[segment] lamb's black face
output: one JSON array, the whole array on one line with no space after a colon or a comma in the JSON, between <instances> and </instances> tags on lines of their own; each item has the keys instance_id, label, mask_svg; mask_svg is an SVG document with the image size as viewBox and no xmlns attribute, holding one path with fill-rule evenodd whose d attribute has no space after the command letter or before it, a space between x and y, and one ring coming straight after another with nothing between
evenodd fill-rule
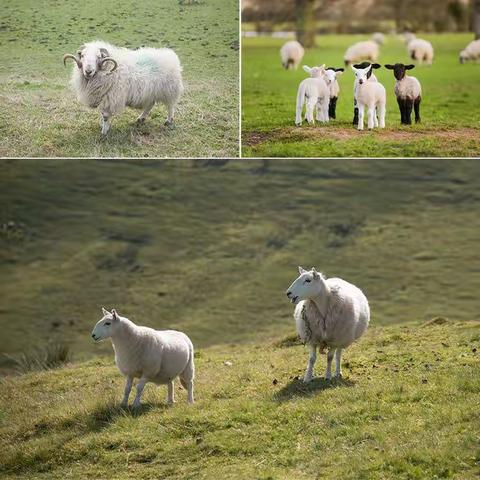
<instances>
[{"instance_id":1,"label":"lamb's black face","mask_svg":"<svg viewBox=\"0 0 480 480\"><path fill-rule=\"evenodd\" d=\"M399 63L394 64L396 65L385 65L386 68L389 69L393 70L395 78L400 81L404 78L406 74L406 70L409 70L414 68L416 66L412 65L406 65Z\"/></svg>"}]
</instances>

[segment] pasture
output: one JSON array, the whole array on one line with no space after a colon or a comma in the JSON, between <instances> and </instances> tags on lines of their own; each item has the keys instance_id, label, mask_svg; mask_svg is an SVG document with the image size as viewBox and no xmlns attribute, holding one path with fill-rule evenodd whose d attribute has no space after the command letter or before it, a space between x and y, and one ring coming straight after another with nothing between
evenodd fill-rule
<instances>
[{"instance_id":1,"label":"pasture","mask_svg":"<svg viewBox=\"0 0 480 480\"><path fill-rule=\"evenodd\" d=\"M238 155L238 0L207 0L188 4L174 0L144 0L132 2L126 0L84 1L80 2L51 0L40 3L33 0L20 0L13 2L3 2L0 23L0 156L11 157L219 157ZM173 48L182 61L185 91L178 107L175 130L163 126L167 114L163 105L157 105L144 125L135 126L138 110L127 109L122 115L114 117L111 131L105 140L100 135L99 112L79 104L69 86L72 63L66 69L61 61L64 53L74 53L85 42L99 38L119 46L136 48L142 45Z\"/></svg>"},{"instance_id":2,"label":"pasture","mask_svg":"<svg viewBox=\"0 0 480 480\"><path fill-rule=\"evenodd\" d=\"M387 89L387 106L386 129L358 132L353 126L353 72L348 68L339 79L341 91L337 106L337 119L326 125L309 126L304 122L301 128L294 125L297 86L307 76L301 67L296 71L285 71L280 64L279 49L286 40L266 37L242 39L242 156L247 157L394 157L480 156L480 64L459 65L458 54L472 38L471 34L418 35L431 41L435 50L433 67L419 66L409 72L421 81L423 93L421 125L401 126L400 115L394 91L395 80L392 72L384 68L374 71L378 79ZM348 46L363 39L369 39L369 35L326 35L318 37L316 48L307 50L302 63L310 66L324 64L328 67L343 67L343 54ZM380 50L379 63L410 63L403 41L396 36L387 36L387 42Z\"/></svg>"}]
</instances>

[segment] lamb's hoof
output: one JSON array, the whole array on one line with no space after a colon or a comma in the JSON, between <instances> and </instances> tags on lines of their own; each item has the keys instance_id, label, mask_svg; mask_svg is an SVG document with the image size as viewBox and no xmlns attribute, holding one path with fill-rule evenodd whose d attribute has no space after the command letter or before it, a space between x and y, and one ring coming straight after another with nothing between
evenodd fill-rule
<instances>
[{"instance_id":1,"label":"lamb's hoof","mask_svg":"<svg viewBox=\"0 0 480 480\"><path fill-rule=\"evenodd\" d=\"M335 374L334 376L334 380L335 379L337 380L342 379L342 375L340 372L339 374Z\"/></svg>"},{"instance_id":2,"label":"lamb's hoof","mask_svg":"<svg viewBox=\"0 0 480 480\"><path fill-rule=\"evenodd\" d=\"M141 407L141 403L139 402L134 402L132 405L132 409L139 409Z\"/></svg>"},{"instance_id":3,"label":"lamb's hoof","mask_svg":"<svg viewBox=\"0 0 480 480\"><path fill-rule=\"evenodd\" d=\"M120 407L124 409L128 408L128 403L124 402L123 401L120 405Z\"/></svg>"},{"instance_id":4,"label":"lamb's hoof","mask_svg":"<svg viewBox=\"0 0 480 480\"><path fill-rule=\"evenodd\" d=\"M299 123L296 122L295 124L298 128L299 127L303 124L301 122Z\"/></svg>"},{"instance_id":5,"label":"lamb's hoof","mask_svg":"<svg viewBox=\"0 0 480 480\"><path fill-rule=\"evenodd\" d=\"M312 376L307 377L306 375L303 380L304 383L310 383L308 382L312 381Z\"/></svg>"},{"instance_id":6,"label":"lamb's hoof","mask_svg":"<svg viewBox=\"0 0 480 480\"><path fill-rule=\"evenodd\" d=\"M326 374L325 379L326 381L330 381L332 377L330 376L332 375L328 375L328 377Z\"/></svg>"}]
</instances>

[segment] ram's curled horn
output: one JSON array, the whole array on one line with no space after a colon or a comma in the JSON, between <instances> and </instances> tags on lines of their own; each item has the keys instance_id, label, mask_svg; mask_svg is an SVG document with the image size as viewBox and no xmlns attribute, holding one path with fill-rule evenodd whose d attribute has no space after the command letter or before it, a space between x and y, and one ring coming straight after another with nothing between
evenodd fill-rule
<instances>
[{"instance_id":1,"label":"ram's curled horn","mask_svg":"<svg viewBox=\"0 0 480 480\"><path fill-rule=\"evenodd\" d=\"M81 66L80 62L78 58L71 54L65 54L63 57L63 62L66 67L66 61L67 59L71 59L75 61L79 69Z\"/></svg>"},{"instance_id":2,"label":"ram's curled horn","mask_svg":"<svg viewBox=\"0 0 480 480\"><path fill-rule=\"evenodd\" d=\"M111 57L106 57L102 59L100 63L101 67L103 68L104 63L108 61L112 62L114 65L114 66L110 71L109 73L111 73L115 71L117 69L118 65L116 61Z\"/></svg>"}]
</instances>

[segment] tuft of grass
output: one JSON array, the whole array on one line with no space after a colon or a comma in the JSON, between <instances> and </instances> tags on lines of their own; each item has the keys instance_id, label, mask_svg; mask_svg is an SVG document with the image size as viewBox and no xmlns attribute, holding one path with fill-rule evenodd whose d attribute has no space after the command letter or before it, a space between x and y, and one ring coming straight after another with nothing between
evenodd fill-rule
<instances>
[{"instance_id":1,"label":"tuft of grass","mask_svg":"<svg viewBox=\"0 0 480 480\"><path fill-rule=\"evenodd\" d=\"M141 478L304 479L311 478L357 480L380 480L393 477L404 480L429 480L435 478L473 480L479 473L478 442L480 381L476 373L480 367L478 322L451 322L424 327L419 323L385 327L371 327L364 336L344 353L343 379L327 382L322 377L327 359L321 354L315 368L316 378L306 386L300 379L308 359L308 348L298 344L282 345L279 338L249 345L224 345L202 349L197 359L196 404L187 405L185 391L178 388L176 404L169 409L164 399L166 388L147 384L144 394L144 406L137 412L120 408L124 381L110 358L74 364L68 368L4 378L0 383L0 440L4 446L0 452L0 473L4 479L31 478L52 480L66 478Z\"/></svg>"},{"instance_id":2,"label":"tuft of grass","mask_svg":"<svg viewBox=\"0 0 480 480\"><path fill-rule=\"evenodd\" d=\"M38 370L49 370L63 366L71 361L71 353L70 348L68 345L60 343L49 343L43 347L37 347L28 352L24 352L16 356L7 355L8 362L13 369L14 370L20 373L25 373Z\"/></svg>"}]
</instances>

